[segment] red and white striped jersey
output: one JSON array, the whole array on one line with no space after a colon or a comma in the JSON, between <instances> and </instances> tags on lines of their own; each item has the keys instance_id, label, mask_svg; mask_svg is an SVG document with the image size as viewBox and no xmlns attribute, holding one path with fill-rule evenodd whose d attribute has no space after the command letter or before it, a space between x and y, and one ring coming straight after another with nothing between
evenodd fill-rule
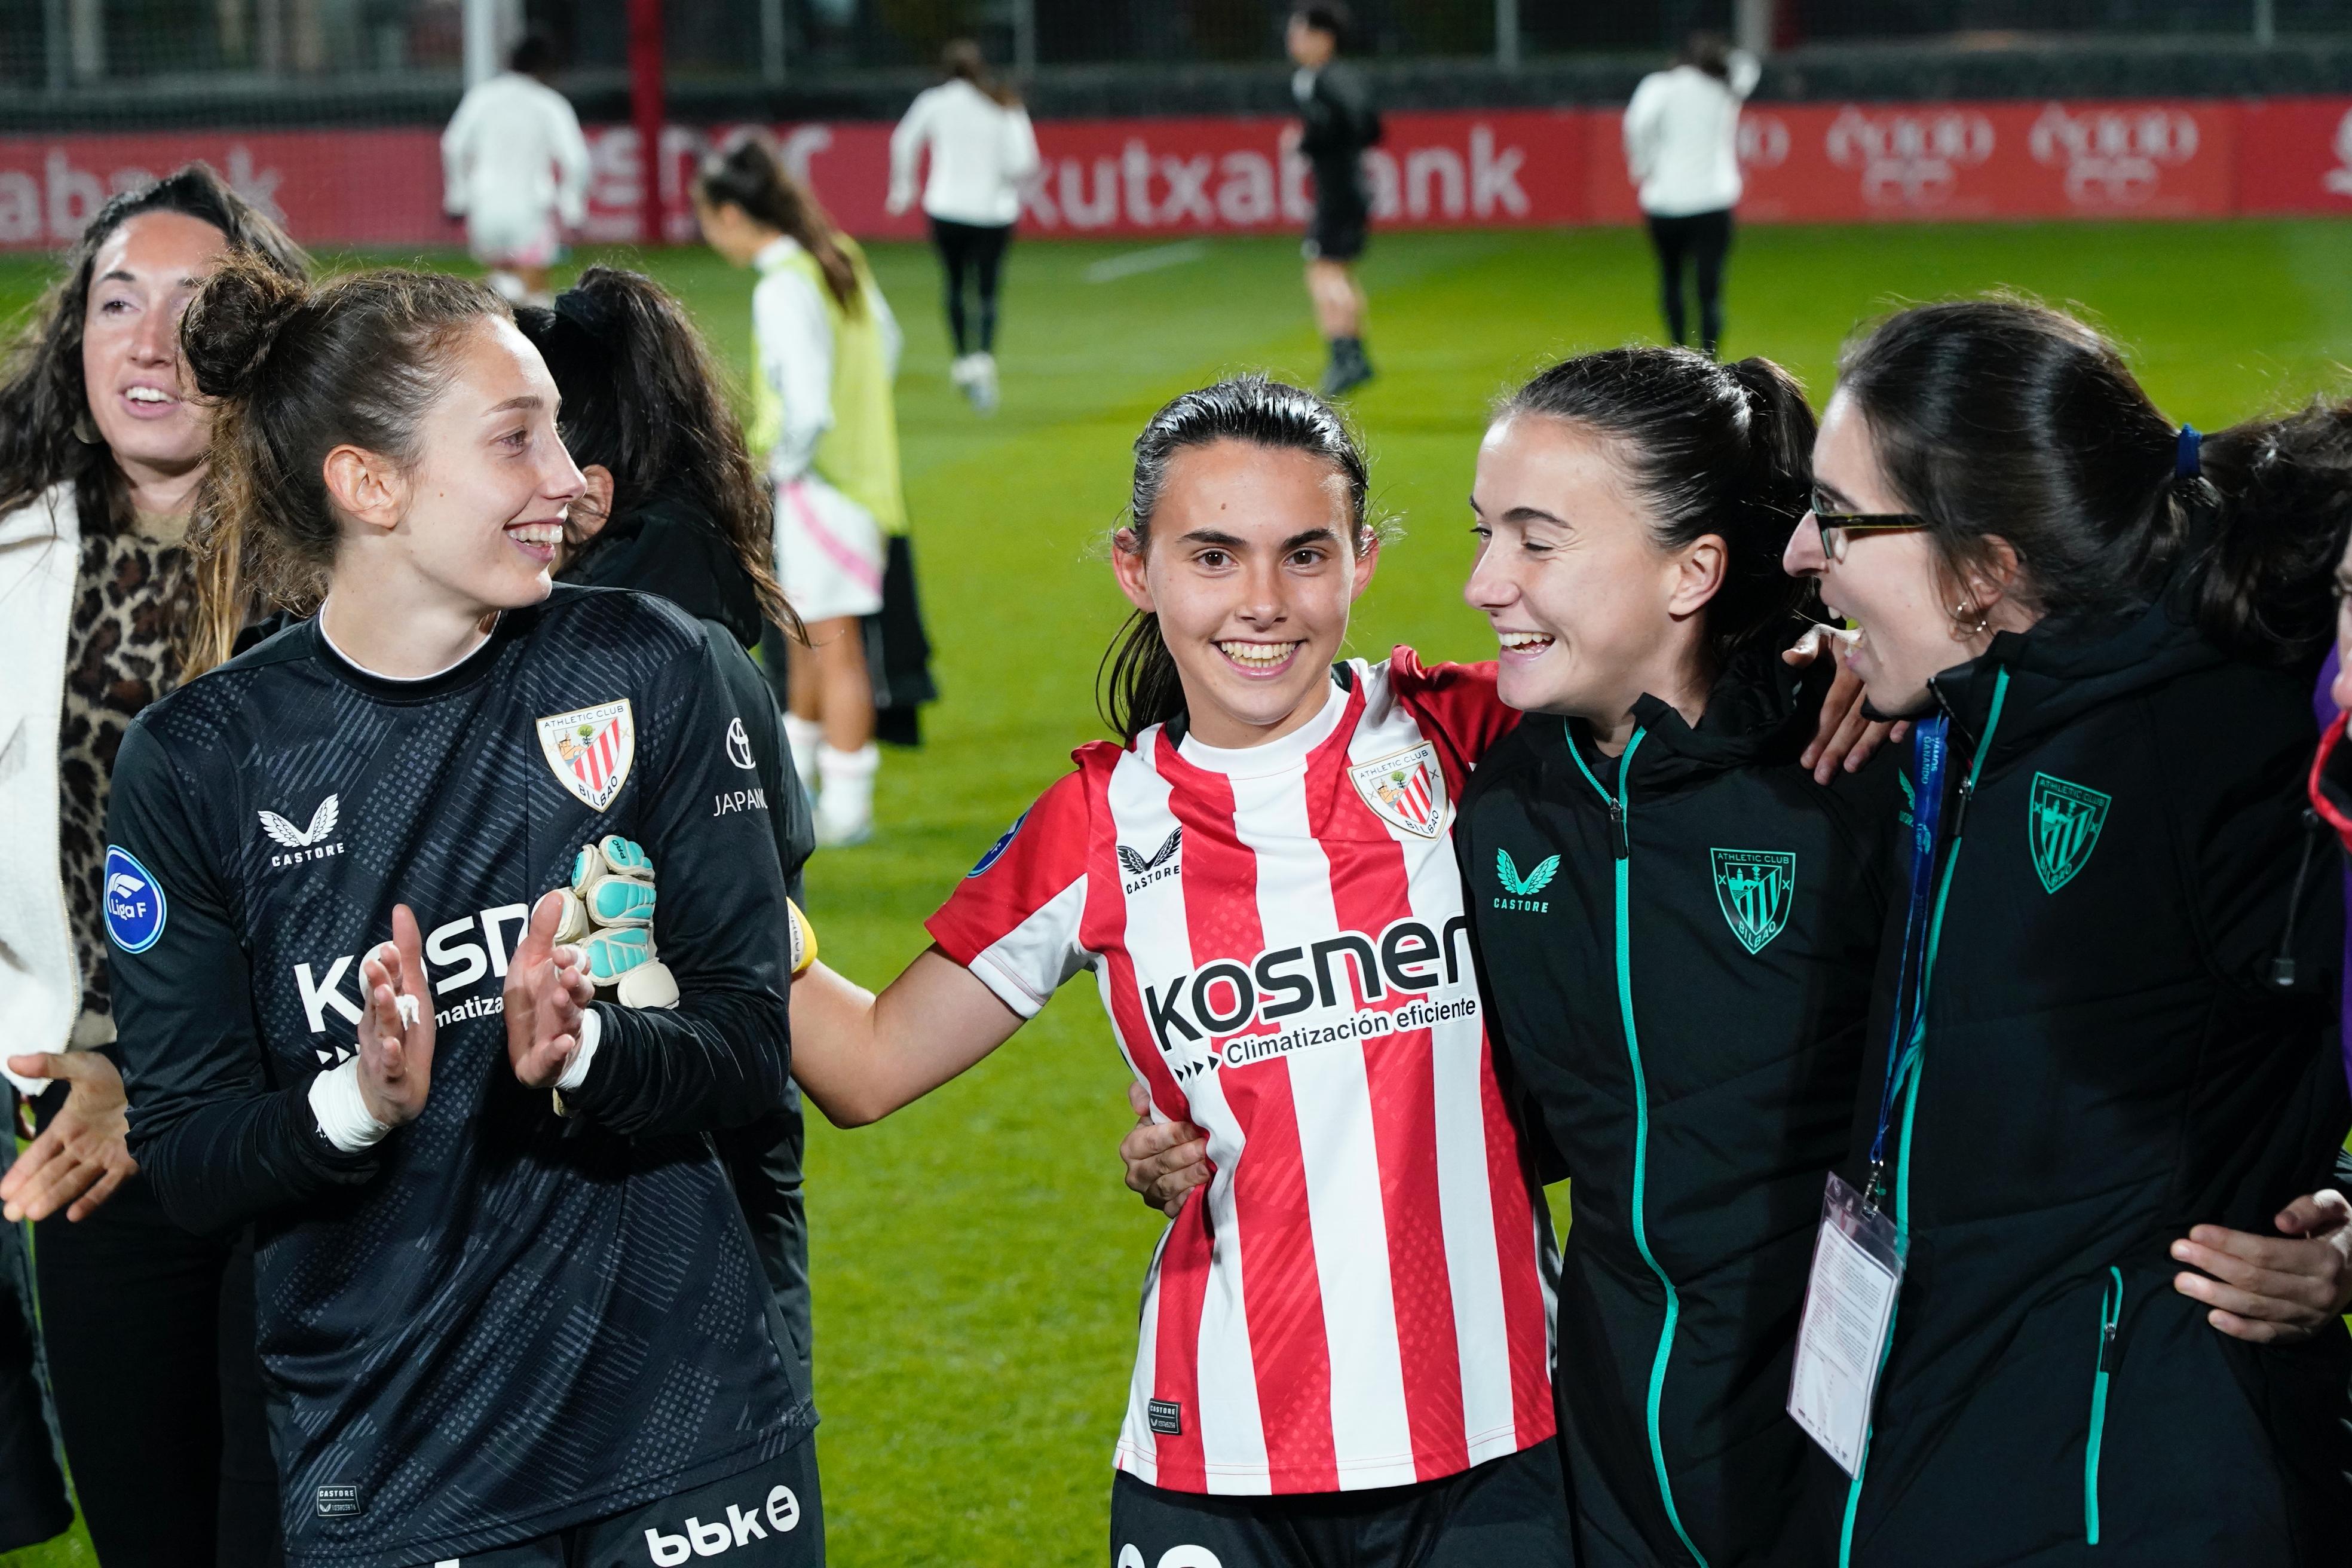
<instances>
[{"instance_id":1,"label":"red and white striped jersey","mask_svg":"<svg viewBox=\"0 0 2352 1568\"><path fill-rule=\"evenodd\" d=\"M1454 805L1473 761L1517 718L1496 700L1492 666L1423 668L1402 648L1385 667L1350 661L1315 721L1266 746L1223 752L1148 729L1130 748L1095 742L985 858L928 925L940 946L1025 1017L1081 969L1094 968L1118 1045L1163 1120L1189 1120L1206 1131L1215 1177L1192 1192L1160 1245L1145 1285L1139 1353L1115 1464L1162 1489L1228 1494L1327 1492L1400 1485L1446 1476L1549 1438L1555 1429L1549 1373L1556 1257L1548 1213L1494 1077L1451 836Z\"/></svg>"}]
</instances>

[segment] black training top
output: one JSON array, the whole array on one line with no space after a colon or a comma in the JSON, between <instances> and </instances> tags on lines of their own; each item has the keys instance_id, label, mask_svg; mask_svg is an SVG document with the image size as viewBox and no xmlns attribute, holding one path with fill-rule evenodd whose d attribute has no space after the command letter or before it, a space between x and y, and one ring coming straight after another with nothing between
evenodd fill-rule
<instances>
[{"instance_id":1,"label":"black training top","mask_svg":"<svg viewBox=\"0 0 2352 1568\"><path fill-rule=\"evenodd\" d=\"M1363 212L1370 205L1361 165L1362 153L1381 140L1383 129L1365 79L1350 66L1336 59L1313 73L1309 92L1298 105L1301 120L1299 149L1313 167L1318 205L1326 210Z\"/></svg>"},{"instance_id":2,"label":"black training top","mask_svg":"<svg viewBox=\"0 0 2352 1568\"><path fill-rule=\"evenodd\" d=\"M626 587L664 596L700 618L720 622L748 652L759 643L763 617L756 588L721 524L679 488L667 486L651 490L637 506L614 514L603 529L583 546L562 574L562 580L590 585Z\"/></svg>"},{"instance_id":3,"label":"black training top","mask_svg":"<svg viewBox=\"0 0 2352 1568\"><path fill-rule=\"evenodd\" d=\"M690 1489L756 1465L803 1436L816 1416L780 1343L741 1215L705 1133L763 1116L783 1101L789 1053L783 885L764 808L740 809L752 763L700 624L646 595L558 586L542 605L505 614L484 647L439 677L387 682L341 660L310 621L292 627L147 709L122 744L110 822L109 913L133 1152L173 1217L196 1231L257 1222L260 1348L269 1378L289 1561L321 1568L394 1568L471 1554ZM656 942L683 996L675 1011L641 1012L597 1002L603 1040L570 1120L511 1076L501 1014L502 974L535 899L568 879L576 849L605 833L641 842L657 872ZM438 1013L431 1094L422 1116L360 1155L340 1153L321 1136L307 1096L314 1076L354 1051L359 955L388 937L395 901L415 910Z\"/></svg>"},{"instance_id":4,"label":"black training top","mask_svg":"<svg viewBox=\"0 0 2352 1568\"><path fill-rule=\"evenodd\" d=\"M2119 1562L2297 1565L2344 1561L2352 1454L2344 1427L2352 1343L2336 1328L2298 1344L2252 1345L2210 1327L2205 1305L2176 1290L2171 1243L2205 1222L2266 1236L2286 1202L2327 1182L2352 1116L2336 1043L2343 903L2328 835L2305 816L2305 781L2313 753L2312 669L2261 669L2231 660L2190 623L2195 572L2181 571L2165 602L2104 627L2051 623L1996 637L1986 654L1931 683L1951 723L1937 868L1943 903L1917 1068L1905 1081L1886 1145L1889 1205L1908 1235L1909 1259L1852 1521L1850 1562L1880 1565L1948 1560L1948 1542L1967 1539L1971 1563L2079 1564L2093 1542ZM1873 1058L1857 1109L1857 1168L1878 1119L1895 987L1883 972Z\"/></svg>"},{"instance_id":5,"label":"black training top","mask_svg":"<svg viewBox=\"0 0 2352 1568\"><path fill-rule=\"evenodd\" d=\"M1816 1564L1829 1549L1841 1476L1785 1415L1793 1342L1828 1174L1844 1156L1883 920L1895 889L1900 770L1890 757L1819 786L1797 760L1814 727L1829 669L1805 679L1760 649L1720 679L1696 729L1658 699L1641 700L1639 737L1620 760L1601 756L1581 725L1532 713L1481 763L1455 826L1500 1058L1531 1132L1539 1130L1572 1185L1574 1222L1563 1244L1556 1382L1583 1552L1588 1562Z\"/></svg>"}]
</instances>

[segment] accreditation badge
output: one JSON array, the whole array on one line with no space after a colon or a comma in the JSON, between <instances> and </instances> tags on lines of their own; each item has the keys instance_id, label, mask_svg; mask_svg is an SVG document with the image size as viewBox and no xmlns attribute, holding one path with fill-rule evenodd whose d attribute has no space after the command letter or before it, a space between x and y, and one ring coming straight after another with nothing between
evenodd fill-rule
<instances>
[{"instance_id":1,"label":"accreditation badge","mask_svg":"<svg viewBox=\"0 0 2352 1568\"><path fill-rule=\"evenodd\" d=\"M1866 1447L1876 1384L1884 1366L1905 1259L1905 1241L1892 1219L1865 1205L1861 1195L1832 1172L1828 1178L1823 1211L1797 1342L1788 1413L1851 1477L1858 1474Z\"/></svg>"}]
</instances>

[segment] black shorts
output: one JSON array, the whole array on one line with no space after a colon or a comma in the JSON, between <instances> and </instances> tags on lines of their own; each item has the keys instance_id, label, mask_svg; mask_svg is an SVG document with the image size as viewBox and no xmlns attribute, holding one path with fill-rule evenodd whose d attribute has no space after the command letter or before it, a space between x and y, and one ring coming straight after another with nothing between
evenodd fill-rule
<instances>
[{"instance_id":1,"label":"black shorts","mask_svg":"<svg viewBox=\"0 0 2352 1568\"><path fill-rule=\"evenodd\" d=\"M1111 1510L1111 1568L1573 1568L1572 1524L1556 1443L1549 1439L1513 1456L1487 1461L1454 1476L1407 1486L1344 1492L1259 1496L1205 1495L1160 1489L1121 1471L1114 1479Z\"/></svg>"},{"instance_id":2,"label":"black shorts","mask_svg":"<svg viewBox=\"0 0 2352 1568\"><path fill-rule=\"evenodd\" d=\"M723 1555L724 1568L824 1568L824 1537L814 1436L777 1458L733 1477L618 1515L490 1552L422 1565L418 1568L667 1568Z\"/></svg>"},{"instance_id":3,"label":"black shorts","mask_svg":"<svg viewBox=\"0 0 2352 1568\"><path fill-rule=\"evenodd\" d=\"M1354 202L1318 202L1301 249L1307 260L1353 261L1362 254L1368 242L1369 211L1364 204Z\"/></svg>"}]
</instances>

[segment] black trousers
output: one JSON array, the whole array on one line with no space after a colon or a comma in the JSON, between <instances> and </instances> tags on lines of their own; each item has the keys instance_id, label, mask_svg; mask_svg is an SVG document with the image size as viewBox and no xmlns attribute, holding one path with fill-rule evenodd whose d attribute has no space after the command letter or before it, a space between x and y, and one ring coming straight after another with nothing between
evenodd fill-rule
<instances>
[{"instance_id":1,"label":"black trousers","mask_svg":"<svg viewBox=\"0 0 2352 1568\"><path fill-rule=\"evenodd\" d=\"M23 1227L10 1225L0 1237L0 1552L10 1552L57 1537L70 1527L72 1515L58 1462L39 1366L30 1272ZM0 1171L5 1171L14 1155L13 1125L0 1133Z\"/></svg>"},{"instance_id":2,"label":"black trousers","mask_svg":"<svg viewBox=\"0 0 2352 1568\"><path fill-rule=\"evenodd\" d=\"M1648 228L1660 268L1663 310L1670 336L1678 346L1688 342L1683 281L1686 265L1695 272L1698 300L1701 349L1711 357L1716 355L1722 331L1721 286L1724 267L1732 238L1732 212L1728 208L1677 217L1649 216Z\"/></svg>"},{"instance_id":3,"label":"black trousers","mask_svg":"<svg viewBox=\"0 0 2352 1568\"><path fill-rule=\"evenodd\" d=\"M931 217L930 234L944 268L946 310L956 353L960 357L972 352L992 353L998 312L999 280L1002 262L1012 236L1012 226L975 226ZM977 347L972 346L965 299L968 284L977 289Z\"/></svg>"},{"instance_id":4,"label":"black trousers","mask_svg":"<svg viewBox=\"0 0 2352 1568\"><path fill-rule=\"evenodd\" d=\"M36 1226L36 1275L55 1400L75 1489L98 1557L109 1568L266 1568L282 1563L276 1468L269 1443L257 1342L254 1263L250 1235L199 1238L168 1219L144 1177L134 1177L80 1223L55 1215ZM36 1110L52 1113L64 1094L52 1089Z\"/></svg>"}]
</instances>

